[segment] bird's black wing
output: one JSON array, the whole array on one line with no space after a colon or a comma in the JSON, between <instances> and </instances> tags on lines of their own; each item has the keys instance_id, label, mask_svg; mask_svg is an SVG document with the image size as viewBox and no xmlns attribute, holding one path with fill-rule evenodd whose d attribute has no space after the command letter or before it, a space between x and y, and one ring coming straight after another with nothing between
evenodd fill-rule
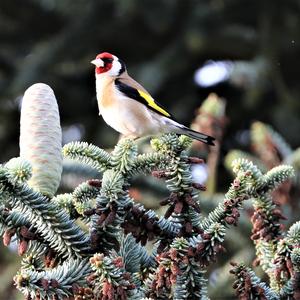
<instances>
[{"instance_id":1,"label":"bird's black wing","mask_svg":"<svg viewBox=\"0 0 300 300\"><path fill-rule=\"evenodd\" d=\"M120 80L116 78L115 83L115 84L118 90L128 97L141 103L146 106L150 109L163 116L173 119L172 115L157 102L147 93L143 91L130 86L124 83Z\"/></svg>"}]
</instances>

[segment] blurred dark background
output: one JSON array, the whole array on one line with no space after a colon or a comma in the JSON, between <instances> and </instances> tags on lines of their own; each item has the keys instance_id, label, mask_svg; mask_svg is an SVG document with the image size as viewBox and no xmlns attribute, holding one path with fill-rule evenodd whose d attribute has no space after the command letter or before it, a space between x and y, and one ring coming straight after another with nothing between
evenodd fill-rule
<instances>
[{"instance_id":1,"label":"blurred dark background","mask_svg":"<svg viewBox=\"0 0 300 300\"><path fill-rule=\"evenodd\" d=\"M104 0L98 1L72 0L0 0L0 162L18 155L19 109L22 94L32 83L45 82L53 88L58 100L64 133L64 142L80 139L105 147L113 146L119 136L99 118L95 94L94 69L90 62L99 52L108 51L122 58L126 63L130 74L139 81L184 124L189 125L193 119L195 110L212 90L227 100L228 123L222 152L247 142L247 134L242 134L252 120L259 120L270 124L283 135L292 146L300 145L300 109L300 87L298 79L300 75L300 2L295 0L276 1L248 0L213 0L209 1L189 0L184 1L168 0ZM195 73L198 69L198 75L195 82Z\"/></svg>"},{"instance_id":2,"label":"blurred dark background","mask_svg":"<svg viewBox=\"0 0 300 300\"><path fill-rule=\"evenodd\" d=\"M45 82L53 88L58 101L63 129L63 143L75 140L83 140L105 148L113 147L118 139L118 134L108 127L99 116L95 93L94 67L89 63L99 53L105 51L111 52L126 62L130 75L143 84L154 97L174 114L179 121L189 126L194 118L196 110L210 93L214 92L227 100L226 112L227 124L221 148L221 161L228 151L234 148L245 149L249 147L249 127L253 121L258 120L269 124L283 136L293 149L300 146L300 83L300 0L295 0L136 0L0 0L0 163L18 155L20 106L23 93L32 83ZM219 162L220 176L228 176L219 181L218 190L226 190L231 178ZM16 263L4 272L8 286L20 263ZM9 296L12 290L4 284L3 292L0 288L0 299Z\"/></svg>"}]
</instances>

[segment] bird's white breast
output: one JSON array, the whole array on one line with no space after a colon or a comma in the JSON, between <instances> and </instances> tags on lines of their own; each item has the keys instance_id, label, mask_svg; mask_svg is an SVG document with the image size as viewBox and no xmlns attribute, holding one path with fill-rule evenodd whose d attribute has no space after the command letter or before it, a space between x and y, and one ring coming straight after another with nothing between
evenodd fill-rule
<instances>
[{"instance_id":1,"label":"bird's white breast","mask_svg":"<svg viewBox=\"0 0 300 300\"><path fill-rule=\"evenodd\" d=\"M106 123L119 132L126 136L135 137L158 133L162 124L148 108L135 100L129 98L123 94L113 85L109 86L106 80L97 80L96 83L97 95L99 111ZM110 97L109 101L109 105L105 105L106 97ZM107 88L111 88L111 92L107 93Z\"/></svg>"}]
</instances>

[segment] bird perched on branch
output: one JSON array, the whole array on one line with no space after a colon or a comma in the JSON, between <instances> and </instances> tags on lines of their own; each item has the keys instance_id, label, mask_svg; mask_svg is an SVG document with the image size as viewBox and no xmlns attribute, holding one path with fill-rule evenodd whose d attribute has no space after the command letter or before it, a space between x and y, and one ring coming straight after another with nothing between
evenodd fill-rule
<instances>
[{"instance_id":1,"label":"bird perched on branch","mask_svg":"<svg viewBox=\"0 0 300 300\"><path fill-rule=\"evenodd\" d=\"M117 57L107 52L103 52L90 62L95 65L96 81L96 90L99 109L99 113L103 118L106 123L126 137L135 139L139 137L161 133L167 133L172 132L185 135L210 145L214 145L214 138L205 134L192 130L174 120L170 113L151 97L151 95L137 82L128 75L124 62Z\"/></svg>"}]
</instances>

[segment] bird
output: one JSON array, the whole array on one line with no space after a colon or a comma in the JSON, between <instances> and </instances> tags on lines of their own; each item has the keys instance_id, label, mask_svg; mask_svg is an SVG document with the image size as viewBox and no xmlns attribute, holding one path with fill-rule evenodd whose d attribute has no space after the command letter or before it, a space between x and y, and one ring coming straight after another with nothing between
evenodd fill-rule
<instances>
[{"instance_id":1,"label":"bird","mask_svg":"<svg viewBox=\"0 0 300 300\"><path fill-rule=\"evenodd\" d=\"M155 101L145 88L131 77L129 75L125 63L115 55L107 52L104 52L97 55L95 59L90 62L95 65L96 87L96 93L99 111L99 115L101 115L106 123L126 138L137 139L141 137L173 132L177 134L181 134L185 135L209 145L214 145L215 138L205 134L193 130L177 122L173 116L162 105Z\"/></svg>"}]
</instances>

